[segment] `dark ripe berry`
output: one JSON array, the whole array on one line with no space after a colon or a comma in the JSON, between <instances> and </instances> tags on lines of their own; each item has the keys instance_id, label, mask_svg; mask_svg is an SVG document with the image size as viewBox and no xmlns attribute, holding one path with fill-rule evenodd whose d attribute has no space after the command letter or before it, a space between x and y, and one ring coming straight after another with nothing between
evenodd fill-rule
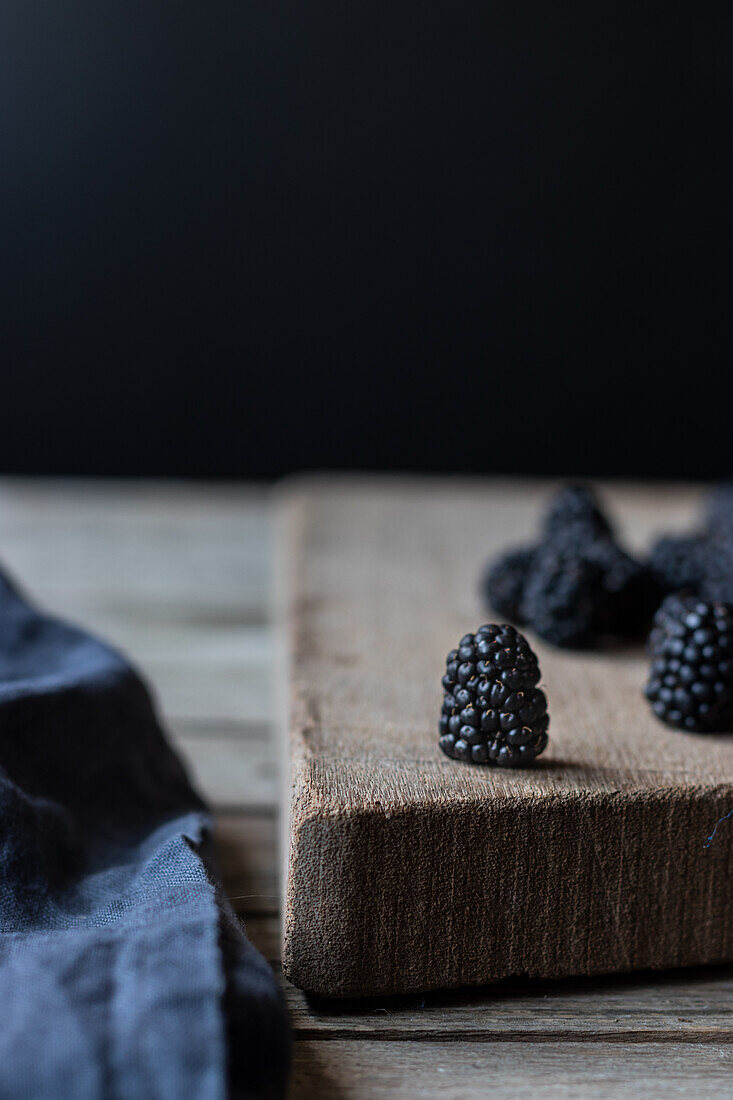
<instances>
[{"instance_id":1,"label":"dark ripe berry","mask_svg":"<svg viewBox=\"0 0 733 1100\"><path fill-rule=\"evenodd\" d=\"M649 569L664 595L684 590L697 592L707 573L710 550L710 542L706 534L694 534L690 535L669 535L661 537L653 544L649 559Z\"/></svg>"},{"instance_id":2,"label":"dark ripe berry","mask_svg":"<svg viewBox=\"0 0 733 1100\"><path fill-rule=\"evenodd\" d=\"M541 542L533 547L521 547L497 560L487 574L485 588L489 602L515 621L530 626L547 642L563 647L593 647L610 637L640 638L644 636L660 598L659 588L648 569L625 553L615 541L611 526L602 512L592 491L583 485L571 485L562 490L551 503L543 525ZM491 660L501 668L505 667L502 656L492 655Z\"/></svg>"},{"instance_id":3,"label":"dark ripe berry","mask_svg":"<svg viewBox=\"0 0 733 1100\"><path fill-rule=\"evenodd\" d=\"M658 718L670 726L692 732L723 732L733 730L733 609L729 604L706 601L693 594L674 594L666 598L656 614L648 645L652 660L645 694Z\"/></svg>"},{"instance_id":4,"label":"dark ripe berry","mask_svg":"<svg viewBox=\"0 0 733 1100\"><path fill-rule=\"evenodd\" d=\"M665 594L684 590L698 595L707 602L721 602L733 604L733 481L716 486L709 496L704 518L705 525L702 530L688 534L663 536L652 546L649 562L650 567Z\"/></svg>"},{"instance_id":5,"label":"dark ripe berry","mask_svg":"<svg viewBox=\"0 0 733 1100\"><path fill-rule=\"evenodd\" d=\"M532 573L524 592L522 615L546 641L559 646L581 646L590 644L594 636L594 608L601 590L601 579L598 567L587 560L573 547L548 545L538 552Z\"/></svg>"},{"instance_id":6,"label":"dark ripe berry","mask_svg":"<svg viewBox=\"0 0 733 1100\"><path fill-rule=\"evenodd\" d=\"M456 664L456 650L449 653L443 678L444 696L439 728L441 749L450 757L467 762L511 767L524 766L546 749L549 720L546 696L536 686L540 678L540 671L536 656L523 636L513 626L489 624L461 640L459 651L471 645L483 654L478 675L467 675L464 664L473 669L473 662Z\"/></svg>"},{"instance_id":7,"label":"dark ripe berry","mask_svg":"<svg viewBox=\"0 0 733 1100\"><path fill-rule=\"evenodd\" d=\"M522 626L521 613L521 605L523 590L535 551L533 547L520 547L501 556L491 563L485 575L483 583L483 592L487 605L500 615Z\"/></svg>"},{"instance_id":8,"label":"dark ripe berry","mask_svg":"<svg viewBox=\"0 0 733 1100\"><path fill-rule=\"evenodd\" d=\"M547 543L538 550L525 588L522 609L523 617L543 639L556 646L575 648L588 648L599 644L609 637L642 637L657 604L657 590L646 568L608 539L585 542Z\"/></svg>"},{"instance_id":9,"label":"dark ripe berry","mask_svg":"<svg viewBox=\"0 0 733 1100\"><path fill-rule=\"evenodd\" d=\"M542 528L544 539L548 541L568 537L580 537L583 541L612 538L613 532L610 523L602 511L596 496L591 487L580 484L570 484L558 491L548 507Z\"/></svg>"},{"instance_id":10,"label":"dark ripe berry","mask_svg":"<svg viewBox=\"0 0 733 1100\"><path fill-rule=\"evenodd\" d=\"M708 498L705 516L707 530L715 537L721 536L727 539L733 536L733 481L720 482L711 492Z\"/></svg>"},{"instance_id":11,"label":"dark ripe berry","mask_svg":"<svg viewBox=\"0 0 733 1100\"><path fill-rule=\"evenodd\" d=\"M711 539L707 558L706 571L698 590L699 594L705 599L709 601L733 604L733 526L731 526L728 539Z\"/></svg>"}]
</instances>

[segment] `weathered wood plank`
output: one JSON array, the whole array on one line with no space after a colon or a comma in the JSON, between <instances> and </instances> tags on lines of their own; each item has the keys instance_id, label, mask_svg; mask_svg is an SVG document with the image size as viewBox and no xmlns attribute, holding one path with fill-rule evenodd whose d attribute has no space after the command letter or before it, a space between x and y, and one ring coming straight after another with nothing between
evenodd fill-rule
<instances>
[{"instance_id":1,"label":"weathered wood plank","mask_svg":"<svg viewBox=\"0 0 733 1100\"><path fill-rule=\"evenodd\" d=\"M614 1041L678 1037L682 1040L728 1030L733 999L733 967L722 967L555 982L506 982L493 988L354 1001L309 998L283 978L283 984L294 1034L299 1039L327 1039L358 1038L402 1041L446 1037L471 1040L531 1037L535 1041L606 1035ZM275 849L275 818L259 817L253 831L246 816L239 821L243 834L236 828L229 830L229 842L235 849L241 834L248 848L253 840L256 848L254 860L247 850L240 853L244 863L266 865ZM279 965L279 920L276 916L246 916L247 934L273 965Z\"/></svg>"},{"instance_id":2,"label":"weathered wood plank","mask_svg":"<svg viewBox=\"0 0 733 1100\"><path fill-rule=\"evenodd\" d=\"M270 730L266 725L249 726L251 733L247 736L239 735L235 737L208 734L198 737L189 735L171 737L176 749L189 768L199 791L215 809L246 809L250 812L257 808L273 810L276 800L276 770Z\"/></svg>"},{"instance_id":3,"label":"weathered wood plank","mask_svg":"<svg viewBox=\"0 0 733 1100\"><path fill-rule=\"evenodd\" d=\"M253 486L220 487L153 483L122 483L10 481L0 480L0 559L43 605L98 629L136 623L144 628L165 622L242 623L265 621L270 552L267 489Z\"/></svg>"},{"instance_id":4,"label":"weathered wood plank","mask_svg":"<svg viewBox=\"0 0 733 1100\"><path fill-rule=\"evenodd\" d=\"M521 771L471 767L446 759L438 749L436 730L445 652L486 617L476 590L485 558L530 534L547 487L432 480L313 479L287 489L282 510L286 615L291 660L291 830L283 966L291 981L315 993L344 996L479 984L519 974L547 977L691 965L733 958L733 849L728 836L706 850L702 847L714 824L733 804L733 739L723 736L696 738L670 731L655 721L641 697L647 663L641 649L592 654L557 652L537 643L552 719L550 749L534 768ZM691 493L637 489L613 494L619 513L636 540L689 519Z\"/></svg>"},{"instance_id":5,"label":"weathered wood plank","mask_svg":"<svg viewBox=\"0 0 733 1100\"><path fill-rule=\"evenodd\" d=\"M733 1048L730 1029L723 1033L711 1031L709 1042L625 1042L621 1044L589 1036L585 1042L526 1041L465 1043L461 1042L304 1041L295 1043L291 1100L469 1100L490 1097L494 1100L607 1100L663 1100L671 1096L715 1100L732 1096Z\"/></svg>"},{"instance_id":6,"label":"weathered wood plank","mask_svg":"<svg viewBox=\"0 0 733 1100\"><path fill-rule=\"evenodd\" d=\"M179 653L148 655L127 649L128 653L144 671L166 719L175 725L178 720L221 723L241 721L264 723L272 720L272 691L269 665L270 643L265 631L256 631L261 649L248 655L246 639L241 637L242 646L238 653L227 639L227 650L217 651L216 644L208 654L204 647L197 647L196 635L191 631L191 646L189 655L184 654L185 636L181 641Z\"/></svg>"},{"instance_id":7,"label":"weathered wood plank","mask_svg":"<svg viewBox=\"0 0 733 1100\"><path fill-rule=\"evenodd\" d=\"M151 681L166 720L267 721L271 712L271 637L267 624L271 546L266 488L250 486L205 486L158 483L122 483L15 481L1 480L0 485L0 561L13 572L38 603L100 634L126 652Z\"/></svg>"},{"instance_id":8,"label":"weathered wood plank","mask_svg":"<svg viewBox=\"0 0 733 1100\"><path fill-rule=\"evenodd\" d=\"M310 999L286 981L284 986L294 1032L298 1037L332 1039L362 1037L389 1040L456 1038L476 1040L531 1037L533 1041L605 1035L618 1041L625 1037L634 1042L640 1037L701 1036L730 1029L733 994L733 968L707 969L699 971L578 981L505 983L495 988L449 994L427 994L419 998L384 998L364 1003Z\"/></svg>"}]
</instances>

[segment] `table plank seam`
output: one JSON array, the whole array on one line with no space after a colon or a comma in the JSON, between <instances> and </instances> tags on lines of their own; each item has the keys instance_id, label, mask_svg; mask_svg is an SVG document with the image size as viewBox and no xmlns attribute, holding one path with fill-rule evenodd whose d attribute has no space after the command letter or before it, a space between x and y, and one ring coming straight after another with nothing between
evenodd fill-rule
<instances>
[{"instance_id":1,"label":"table plank seam","mask_svg":"<svg viewBox=\"0 0 733 1100\"><path fill-rule=\"evenodd\" d=\"M294 1037L301 1041L331 1041L342 1040L365 1042L377 1041L434 1043L453 1042L480 1043L515 1043L532 1044L566 1042L590 1044L594 1043L623 1044L671 1043L678 1044L695 1043L711 1043L733 1045L733 1031L726 1029L696 1029L685 1032L659 1030L612 1032L603 1031L587 1032L564 1029L530 1032L519 1030L515 1032L443 1030L439 1031L394 1031L386 1029L373 1029L361 1031L344 1028L326 1030L295 1026Z\"/></svg>"}]
</instances>

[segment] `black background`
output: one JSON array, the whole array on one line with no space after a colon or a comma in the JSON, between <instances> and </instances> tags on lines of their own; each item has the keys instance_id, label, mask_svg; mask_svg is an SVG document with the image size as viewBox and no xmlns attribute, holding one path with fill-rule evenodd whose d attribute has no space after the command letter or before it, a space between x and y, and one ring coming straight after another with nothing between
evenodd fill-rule
<instances>
[{"instance_id":1,"label":"black background","mask_svg":"<svg viewBox=\"0 0 733 1100\"><path fill-rule=\"evenodd\" d=\"M444 2L284 0L51 3L10 0L0 13L0 218L3 391L0 400L0 468L7 472L270 476L305 467L349 467L698 477L730 474L731 276L731 7L730 3Z\"/></svg>"}]
</instances>

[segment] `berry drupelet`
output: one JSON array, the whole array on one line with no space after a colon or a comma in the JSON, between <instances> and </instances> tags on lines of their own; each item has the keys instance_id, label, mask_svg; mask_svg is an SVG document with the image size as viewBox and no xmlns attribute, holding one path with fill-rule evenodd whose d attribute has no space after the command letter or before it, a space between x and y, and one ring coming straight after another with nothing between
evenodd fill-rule
<instances>
[{"instance_id":1,"label":"berry drupelet","mask_svg":"<svg viewBox=\"0 0 733 1100\"><path fill-rule=\"evenodd\" d=\"M680 594L667 597L657 612L648 645L652 658L650 677L644 692L656 716L670 726L690 732L720 732L733 730L733 609L728 604L705 601L694 595Z\"/></svg>"},{"instance_id":2,"label":"berry drupelet","mask_svg":"<svg viewBox=\"0 0 733 1100\"><path fill-rule=\"evenodd\" d=\"M537 658L524 637L513 626L484 625L474 634L466 634L455 649L448 654L443 680L444 698L439 727L441 749L451 758L471 763L514 767L527 765L547 747L549 720L546 695L537 686L541 676Z\"/></svg>"}]
</instances>

